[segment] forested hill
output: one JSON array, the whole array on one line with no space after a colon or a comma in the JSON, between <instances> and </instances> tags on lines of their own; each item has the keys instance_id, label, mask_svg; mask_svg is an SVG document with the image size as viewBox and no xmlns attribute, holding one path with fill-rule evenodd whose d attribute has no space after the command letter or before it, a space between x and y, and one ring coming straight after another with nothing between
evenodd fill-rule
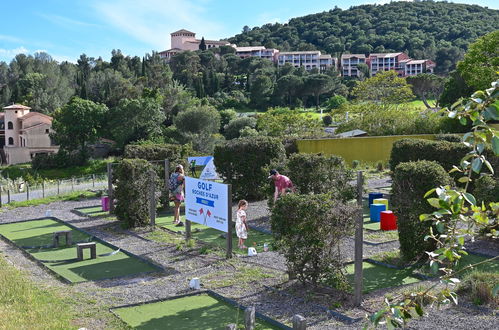
<instances>
[{"instance_id":1,"label":"forested hill","mask_svg":"<svg viewBox=\"0 0 499 330\"><path fill-rule=\"evenodd\" d=\"M416 2L394 2L383 5L363 5L344 10L336 8L329 11L291 19L288 24L267 24L261 27L244 28L242 33L228 39L239 46L256 45L264 45L268 48L277 48L282 51L299 50L313 50L318 49L337 56L342 52L351 53L362 53L396 51L405 51L414 58L428 58L436 61L438 71L442 73L448 72L462 56L470 43L478 37L495 30L499 29L499 11L474 5L427 1Z\"/></svg>"}]
</instances>

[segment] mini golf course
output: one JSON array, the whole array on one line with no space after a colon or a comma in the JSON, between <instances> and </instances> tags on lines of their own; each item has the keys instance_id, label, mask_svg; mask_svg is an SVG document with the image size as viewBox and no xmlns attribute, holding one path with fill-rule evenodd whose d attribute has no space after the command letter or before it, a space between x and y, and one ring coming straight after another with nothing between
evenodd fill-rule
<instances>
[{"instance_id":1,"label":"mini golf course","mask_svg":"<svg viewBox=\"0 0 499 330\"><path fill-rule=\"evenodd\" d=\"M191 222L191 233L193 238L211 245L225 249L227 245L226 239L220 236L224 233L217 230L197 223ZM271 235L249 228L248 238L245 242L245 246L250 247L255 247L258 252L263 252L263 247L264 243L267 243L270 251L273 240ZM157 225L170 231L176 232L180 231L185 232L185 226L181 227L176 227L173 223L173 215L164 215L156 218L156 225ZM239 254L247 254L247 250L238 249L237 245L238 243L238 239L234 229L233 234L233 252ZM185 223L185 217L181 215L181 220Z\"/></svg>"},{"instance_id":2,"label":"mini golf course","mask_svg":"<svg viewBox=\"0 0 499 330\"><path fill-rule=\"evenodd\" d=\"M202 292L172 298L167 300L157 301L141 304L125 306L112 309L113 313L130 326L137 329L174 329L178 330L185 329L203 329L207 330L224 329L229 324L233 323L238 325L238 329L242 326L244 329L244 313L243 309L212 292ZM289 328L275 321L269 319L262 315L257 313L255 323L255 329L261 330L266 329L289 329Z\"/></svg>"},{"instance_id":3,"label":"mini golf course","mask_svg":"<svg viewBox=\"0 0 499 330\"><path fill-rule=\"evenodd\" d=\"M411 269L395 269L382 266L367 262L363 262L363 293L368 293L372 291L384 288L394 287L414 283L421 281L419 278L414 277ZM347 273L347 277L353 288L354 282L354 264L348 264L346 268Z\"/></svg>"},{"instance_id":4,"label":"mini golf course","mask_svg":"<svg viewBox=\"0 0 499 330\"><path fill-rule=\"evenodd\" d=\"M45 218L4 224L0 225L0 235L7 240L30 255L35 260L49 269L70 283L74 283L134 275L142 273L162 271L160 268L142 259L94 237L55 218ZM90 260L88 251L84 251L84 259L80 261L77 258L77 252L76 243L85 243L95 241L97 258ZM58 248L53 246L53 233L58 231L71 231L73 242L72 246L67 246L63 238Z\"/></svg>"},{"instance_id":5,"label":"mini golf course","mask_svg":"<svg viewBox=\"0 0 499 330\"><path fill-rule=\"evenodd\" d=\"M103 211L101 206L89 206L91 207L86 207L76 208L74 209L75 213L76 213L83 216L92 217L99 217L106 216L110 215L108 211Z\"/></svg>"}]
</instances>

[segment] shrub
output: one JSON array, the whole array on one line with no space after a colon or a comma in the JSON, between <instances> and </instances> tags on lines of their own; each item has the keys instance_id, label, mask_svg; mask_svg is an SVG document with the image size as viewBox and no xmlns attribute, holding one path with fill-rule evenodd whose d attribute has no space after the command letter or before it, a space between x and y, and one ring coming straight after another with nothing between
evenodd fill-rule
<instances>
[{"instance_id":1,"label":"shrub","mask_svg":"<svg viewBox=\"0 0 499 330\"><path fill-rule=\"evenodd\" d=\"M344 96L340 95L333 95L327 102L327 108L330 110L339 108L342 104L348 103L347 99Z\"/></svg>"},{"instance_id":2,"label":"shrub","mask_svg":"<svg viewBox=\"0 0 499 330\"><path fill-rule=\"evenodd\" d=\"M85 165L89 160L80 153L76 153L70 154L61 150L57 153L45 154L38 154L33 158L32 163L32 168L36 170L63 168L74 166L78 166Z\"/></svg>"},{"instance_id":3,"label":"shrub","mask_svg":"<svg viewBox=\"0 0 499 330\"><path fill-rule=\"evenodd\" d=\"M343 269L344 261L339 245L341 240L353 233L355 216L360 211L353 205L349 205L333 199L330 194L303 195L295 194L288 194L278 199L272 211L271 220L272 231L276 246L284 255L289 269L301 282L314 284L321 283L332 284L341 289L345 289L347 285Z\"/></svg>"},{"instance_id":4,"label":"shrub","mask_svg":"<svg viewBox=\"0 0 499 330\"><path fill-rule=\"evenodd\" d=\"M398 227L400 247L401 253L404 259L409 261L422 256L425 251L433 251L435 246L434 241L425 241L425 236L429 234L429 229L431 225L431 221L420 222L419 215L426 213L432 213L434 209L423 197L428 191L436 186L450 185L452 180L448 174L442 166L435 162L427 161L418 161L416 162L401 163L394 169L392 180L392 197L391 201L393 209L398 218Z\"/></svg>"},{"instance_id":5,"label":"shrub","mask_svg":"<svg viewBox=\"0 0 499 330\"><path fill-rule=\"evenodd\" d=\"M458 134L439 134L434 138L438 141L445 141L459 143L462 141L462 136Z\"/></svg>"},{"instance_id":6,"label":"shrub","mask_svg":"<svg viewBox=\"0 0 499 330\"><path fill-rule=\"evenodd\" d=\"M228 139L232 139L240 137L240 132L243 128L247 127L255 129L256 125L256 119L251 117L240 117L232 120L225 126L224 131L224 136Z\"/></svg>"},{"instance_id":7,"label":"shrub","mask_svg":"<svg viewBox=\"0 0 499 330\"><path fill-rule=\"evenodd\" d=\"M487 203L492 202L499 202L499 180L492 177L488 175L483 175L475 181L474 185L473 194L479 204L483 202L487 204Z\"/></svg>"},{"instance_id":8,"label":"shrub","mask_svg":"<svg viewBox=\"0 0 499 330\"><path fill-rule=\"evenodd\" d=\"M354 168L354 169L358 167L360 165L360 161L358 160L353 160L352 163L352 168Z\"/></svg>"},{"instance_id":9,"label":"shrub","mask_svg":"<svg viewBox=\"0 0 499 330\"><path fill-rule=\"evenodd\" d=\"M328 126L332 124L332 120L333 121L331 116L330 115L326 115L322 117L323 124L326 126Z\"/></svg>"},{"instance_id":10,"label":"shrub","mask_svg":"<svg viewBox=\"0 0 499 330\"><path fill-rule=\"evenodd\" d=\"M445 141L435 141L420 139L402 139L393 143L390 159L390 168L393 169L400 163L421 160L436 161L448 171L452 169L453 165L460 164L461 160L470 150L470 148L461 143L457 143ZM484 155L491 164L493 168L499 168L499 157L494 155L490 148L485 148ZM496 170L495 176L497 177L499 174Z\"/></svg>"},{"instance_id":11,"label":"shrub","mask_svg":"<svg viewBox=\"0 0 499 330\"><path fill-rule=\"evenodd\" d=\"M321 194L331 192L335 199L346 201L355 197L355 187L349 184L349 181L354 180L353 171L346 169L343 159L337 156L325 156L318 154L302 154L299 153L291 155L287 164L289 176L293 183L301 194Z\"/></svg>"},{"instance_id":12,"label":"shrub","mask_svg":"<svg viewBox=\"0 0 499 330\"><path fill-rule=\"evenodd\" d=\"M190 145L166 144L134 144L132 145L126 145L124 152L124 158L138 158L148 160L162 160L166 159L170 161L170 171L174 170L177 164L181 164L186 168L187 157L195 154Z\"/></svg>"},{"instance_id":13,"label":"shrub","mask_svg":"<svg viewBox=\"0 0 499 330\"><path fill-rule=\"evenodd\" d=\"M242 138L231 140L215 147L214 158L215 165L219 174L224 178L224 182L232 184L233 198L258 199L264 197L265 185L268 185L266 167L274 161L285 157L285 153L283 145L278 138L261 137Z\"/></svg>"},{"instance_id":14,"label":"shrub","mask_svg":"<svg viewBox=\"0 0 499 330\"><path fill-rule=\"evenodd\" d=\"M491 303L495 305L499 305L499 296L494 296L492 289L499 283L499 273L478 271L474 271L466 275L463 280L460 284L458 288L458 293L464 293L469 294L471 299L475 304L479 305Z\"/></svg>"},{"instance_id":15,"label":"shrub","mask_svg":"<svg viewBox=\"0 0 499 330\"><path fill-rule=\"evenodd\" d=\"M130 228L146 225L150 223L150 188L152 184L158 184L158 177L155 171L154 166L147 161L142 159L124 159L113 168L113 180L116 184L115 197L117 201L115 212L119 220L124 221L125 227ZM159 196L157 193L154 197L157 203L159 200Z\"/></svg>"}]
</instances>

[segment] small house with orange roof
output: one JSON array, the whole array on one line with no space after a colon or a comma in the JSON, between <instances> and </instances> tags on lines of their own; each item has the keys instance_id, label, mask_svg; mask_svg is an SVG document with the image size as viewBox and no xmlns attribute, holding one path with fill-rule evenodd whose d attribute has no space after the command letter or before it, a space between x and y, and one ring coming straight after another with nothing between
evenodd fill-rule
<instances>
[{"instance_id":1,"label":"small house with orange roof","mask_svg":"<svg viewBox=\"0 0 499 330\"><path fill-rule=\"evenodd\" d=\"M50 136L52 129L52 117L46 115L38 112L30 112L30 107L18 104L14 104L3 108L4 111L0 113L0 149L1 159L3 164L13 164L30 162L36 154L56 153L59 147L54 144Z\"/></svg>"}]
</instances>

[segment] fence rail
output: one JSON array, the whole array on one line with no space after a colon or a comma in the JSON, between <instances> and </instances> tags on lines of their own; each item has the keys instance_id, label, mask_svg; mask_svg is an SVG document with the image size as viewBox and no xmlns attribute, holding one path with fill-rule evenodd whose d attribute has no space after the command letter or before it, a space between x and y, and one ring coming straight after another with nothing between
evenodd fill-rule
<instances>
[{"instance_id":1,"label":"fence rail","mask_svg":"<svg viewBox=\"0 0 499 330\"><path fill-rule=\"evenodd\" d=\"M107 174L102 174L98 175L91 175L79 177L74 177L69 179L53 180L44 180L29 184L28 182L17 180L2 180L2 184L0 187L0 197L1 205L7 204L14 201L24 201L66 194L77 191L92 189L101 189L107 187Z\"/></svg>"}]
</instances>

